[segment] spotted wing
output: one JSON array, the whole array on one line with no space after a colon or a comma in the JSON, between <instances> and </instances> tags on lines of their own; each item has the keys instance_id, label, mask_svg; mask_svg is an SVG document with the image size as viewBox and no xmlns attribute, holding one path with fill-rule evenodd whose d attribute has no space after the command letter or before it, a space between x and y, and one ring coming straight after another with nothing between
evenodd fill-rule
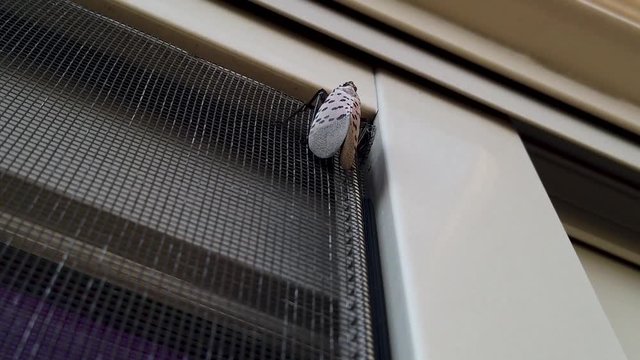
<instances>
[{"instance_id":1,"label":"spotted wing","mask_svg":"<svg viewBox=\"0 0 640 360\"><path fill-rule=\"evenodd\" d=\"M308 141L310 150L317 156L321 158L328 158L337 153L344 141L348 131L354 109L354 98L339 88L335 88L328 96L315 116L310 129Z\"/></svg>"}]
</instances>

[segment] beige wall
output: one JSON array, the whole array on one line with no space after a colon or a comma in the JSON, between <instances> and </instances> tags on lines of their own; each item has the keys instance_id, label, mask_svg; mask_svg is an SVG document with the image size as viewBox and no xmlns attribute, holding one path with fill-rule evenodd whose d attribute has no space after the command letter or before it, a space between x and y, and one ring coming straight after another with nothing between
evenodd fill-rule
<instances>
[{"instance_id":1,"label":"beige wall","mask_svg":"<svg viewBox=\"0 0 640 360\"><path fill-rule=\"evenodd\" d=\"M589 1L549 0L486 0L482 1L464 0L340 0L346 5L386 23L554 97L634 132L640 133L640 97L635 85L640 79L636 64L640 62L640 26L633 15L620 16L618 11ZM640 8L636 0L628 0L636 2L632 8ZM626 0L610 0L617 2Z\"/></svg>"},{"instance_id":2,"label":"beige wall","mask_svg":"<svg viewBox=\"0 0 640 360\"><path fill-rule=\"evenodd\" d=\"M466 27L471 30L495 40L542 63L548 67L616 97L625 98L637 104L640 103L640 93L636 90L640 75L637 70L640 54L639 28L626 21L622 21L592 6L585 6L584 2L575 1L523 0L487 0L481 1L459 0L410 0L411 3L429 10Z\"/></svg>"}]
</instances>

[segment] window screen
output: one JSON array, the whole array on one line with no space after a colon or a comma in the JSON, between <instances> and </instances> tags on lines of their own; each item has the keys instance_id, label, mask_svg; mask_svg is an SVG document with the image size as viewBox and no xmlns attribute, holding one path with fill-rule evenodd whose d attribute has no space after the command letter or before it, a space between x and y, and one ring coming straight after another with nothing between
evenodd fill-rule
<instances>
[{"instance_id":1,"label":"window screen","mask_svg":"<svg viewBox=\"0 0 640 360\"><path fill-rule=\"evenodd\" d=\"M0 7L0 354L9 358L94 359L296 359L369 358L373 356L361 205L362 181L357 170L351 175L344 174L336 159L318 160L308 151L306 135L314 112L308 109L289 119L302 103L257 82L190 55L181 50L66 1L1 1Z\"/></svg>"}]
</instances>

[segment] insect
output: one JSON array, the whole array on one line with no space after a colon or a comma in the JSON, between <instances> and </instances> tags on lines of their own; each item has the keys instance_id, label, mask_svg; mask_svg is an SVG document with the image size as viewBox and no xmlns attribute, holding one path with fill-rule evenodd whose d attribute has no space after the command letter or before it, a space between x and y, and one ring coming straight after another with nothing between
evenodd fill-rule
<instances>
[{"instance_id":1,"label":"insect","mask_svg":"<svg viewBox=\"0 0 640 360\"><path fill-rule=\"evenodd\" d=\"M347 171L351 171L355 166L360 127L361 107L360 99L357 93L357 88L353 82L349 81L335 88L326 98L317 112L311 125L308 140L308 145L313 154L320 158L329 158L340 150L340 165Z\"/></svg>"}]
</instances>

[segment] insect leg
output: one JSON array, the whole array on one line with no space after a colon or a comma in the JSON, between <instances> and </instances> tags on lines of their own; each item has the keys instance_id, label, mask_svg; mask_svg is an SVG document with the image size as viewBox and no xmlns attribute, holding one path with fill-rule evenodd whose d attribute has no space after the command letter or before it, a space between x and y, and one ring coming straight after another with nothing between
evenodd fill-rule
<instances>
[{"instance_id":1,"label":"insect leg","mask_svg":"<svg viewBox=\"0 0 640 360\"><path fill-rule=\"evenodd\" d=\"M376 131L376 127L372 124L370 124L362 128L361 129L357 147L358 147L358 151L357 149L358 156L364 156L369 153Z\"/></svg>"},{"instance_id":2,"label":"insect leg","mask_svg":"<svg viewBox=\"0 0 640 360\"><path fill-rule=\"evenodd\" d=\"M304 104L293 113L285 119L285 123L289 121L298 114L303 111L309 108L313 110L314 115L317 110L322 104L325 100L329 94L323 89L319 89L308 102Z\"/></svg>"},{"instance_id":3,"label":"insect leg","mask_svg":"<svg viewBox=\"0 0 640 360\"><path fill-rule=\"evenodd\" d=\"M313 104L313 108L312 106L314 116L317 112L317 109L324 103L329 94L323 89L319 89L309 102L306 106L311 107L311 104Z\"/></svg>"}]
</instances>

